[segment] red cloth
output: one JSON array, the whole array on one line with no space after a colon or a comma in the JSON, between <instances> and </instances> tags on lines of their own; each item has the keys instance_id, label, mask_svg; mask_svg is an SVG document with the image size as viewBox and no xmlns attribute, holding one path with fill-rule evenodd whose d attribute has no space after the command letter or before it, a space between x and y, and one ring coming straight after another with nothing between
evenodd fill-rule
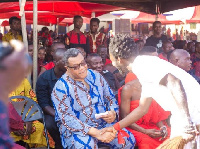
<instances>
[{"instance_id":1,"label":"red cloth","mask_svg":"<svg viewBox=\"0 0 200 149\"><path fill-rule=\"evenodd\" d=\"M125 84L133 80L137 79L137 77L134 73L130 72L126 75L125 82Z\"/></svg>"},{"instance_id":2,"label":"red cloth","mask_svg":"<svg viewBox=\"0 0 200 149\"><path fill-rule=\"evenodd\" d=\"M95 35L95 39L94 39L92 34L90 33L87 34L87 36L89 40L90 48L90 52L93 53L97 53L97 48L101 45L103 45L107 47L107 39L105 34L100 32Z\"/></svg>"},{"instance_id":3,"label":"red cloth","mask_svg":"<svg viewBox=\"0 0 200 149\"><path fill-rule=\"evenodd\" d=\"M50 62L44 66L43 67L47 70L53 69L52 68L56 65L52 62Z\"/></svg>"},{"instance_id":4,"label":"red cloth","mask_svg":"<svg viewBox=\"0 0 200 149\"><path fill-rule=\"evenodd\" d=\"M164 60L168 61L168 59L164 57L162 53L161 52L158 56L159 58Z\"/></svg>"},{"instance_id":5,"label":"red cloth","mask_svg":"<svg viewBox=\"0 0 200 149\"><path fill-rule=\"evenodd\" d=\"M159 121L165 120L169 117L170 113L165 111L153 100L149 108L149 110L147 114L146 114L140 119L135 123L138 125L146 129L155 129L160 130L156 125L156 123L161 122ZM163 141L159 141L160 138L152 138L147 135L129 128L127 126L127 128L134 136L136 140L136 145L137 145L139 149L154 149L160 145L164 140ZM133 100L132 102L131 100L130 111L130 112L132 111L139 106L139 100ZM121 103L121 96L122 86L118 91L118 100L119 106ZM167 127L168 135L167 139L170 135L170 127L167 126L167 124L165 124Z\"/></svg>"},{"instance_id":6,"label":"red cloth","mask_svg":"<svg viewBox=\"0 0 200 149\"><path fill-rule=\"evenodd\" d=\"M22 119L17 112L14 107L10 102L8 105L9 120L9 126L11 131L22 130L24 129L24 123Z\"/></svg>"},{"instance_id":7,"label":"red cloth","mask_svg":"<svg viewBox=\"0 0 200 149\"><path fill-rule=\"evenodd\" d=\"M109 59L106 59L106 61L104 65L105 66L112 63L113 62Z\"/></svg>"}]
</instances>

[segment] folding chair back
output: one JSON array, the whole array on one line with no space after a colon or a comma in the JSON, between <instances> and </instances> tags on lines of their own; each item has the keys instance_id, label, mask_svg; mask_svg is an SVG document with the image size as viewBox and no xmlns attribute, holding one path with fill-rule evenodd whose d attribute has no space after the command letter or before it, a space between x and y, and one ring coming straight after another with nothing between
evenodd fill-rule
<instances>
[{"instance_id":1,"label":"folding chair back","mask_svg":"<svg viewBox=\"0 0 200 149\"><path fill-rule=\"evenodd\" d=\"M48 149L50 148L49 145L49 139L47 133L46 126L44 118L44 115L42 110L38 104L36 102L29 98L24 96L12 96L11 98L10 96L10 101L15 108L15 109L20 116L22 117L22 119L24 122L28 122L38 120L42 120L44 125L45 135L47 143L47 147ZM16 100L16 99L20 99L21 100Z\"/></svg>"}]
</instances>

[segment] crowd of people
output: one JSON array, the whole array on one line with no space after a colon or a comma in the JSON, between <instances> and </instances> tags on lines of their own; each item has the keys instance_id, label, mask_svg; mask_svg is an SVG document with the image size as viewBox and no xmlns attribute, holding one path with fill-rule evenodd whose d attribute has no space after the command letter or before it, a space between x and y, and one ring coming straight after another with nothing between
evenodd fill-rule
<instances>
[{"instance_id":1,"label":"crowd of people","mask_svg":"<svg viewBox=\"0 0 200 149\"><path fill-rule=\"evenodd\" d=\"M200 123L200 115L198 95L200 79L200 43L195 41L186 42L181 40L177 40L172 43L167 36L162 34L161 22L157 21L153 22L153 35L146 40L134 40L131 36L118 34L109 39L106 35L98 30L100 21L97 17L90 20L90 30L87 34L80 31L83 24L83 18L80 16L74 16L74 29L61 38L56 36L45 26L38 34L38 40L40 44L38 46L38 78L35 92L31 89L31 84L26 78L28 72L31 73L29 63L22 43L22 39L20 19L16 17L9 18L10 31L2 37L2 41L6 41L0 45L0 81L2 81L0 88L0 96L1 100L0 119L9 125L0 124L0 148L5 149L11 148L36 147L46 146L43 124L38 121L28 122L24 122L18 114L11 103L6 105L8 101L7 97L19 95L25 96L37 102L44 112L45 121L50 140L50 147L58 149L67 148L73 148L77 149L86 148L96 148L103 145L113 149L122 148L130 149L137 147L140 149L154 149L162 145L167 146L165 142L181 136L184 141L182 148L190 149L196 144L196 148L200 149L200 142L198 134ZM28 53L31 59L33 56L33 45L32 43L33 37L28 37L29 44L28 49ZM6 110L7 105L8 113Z\"/></svg>"}]
</instances>

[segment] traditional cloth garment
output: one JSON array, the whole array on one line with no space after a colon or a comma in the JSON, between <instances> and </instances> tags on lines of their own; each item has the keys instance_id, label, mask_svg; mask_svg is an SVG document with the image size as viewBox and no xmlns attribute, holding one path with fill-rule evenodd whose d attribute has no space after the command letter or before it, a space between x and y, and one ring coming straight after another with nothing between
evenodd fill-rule
<instances>
[{"instance_id":1,"label":"traditional cloth garment","mask_svg":"<svg viewBox=\"0 0 200 149\"><path fill-rule=\"evenodd\" d=\"M185 133L186 121L183 117L181 111L180 111L178 106L175 102L175 100L171 93L166 87L159 85L160 82L163 77L169 73L173 75L177 78L180 79L185 91L187 98L188 107L192 122L193 122L195 126L200 124L200 102L199 97L200 87L197 81L189 74L187 72L176 66L163 60L162 60L155 56L137 56L133 63L132 64L132 69L133 73L137 76L142 86L142 90L141 97L151 97L166 111L171 111L172 116L171 117L170 122L171 120L171 134L170 138L181 136ZM191 145L192 145L190 141L185 147L190 149ZM198 148L199 146L199 139L197 139Z\"/></svg>"},{"instance_id":2,"label":"traditional cloth garment","mask_svg":"<svg viewBox=\"0 0 200 149\"><path fill-rule=\"evenodd\" d=\"M147 113L140 119L136 122L136 124L145 129L155 129L160 130L157 126L156 124L161 121L165 120L169 117L170 113L165 111L153 100L149 108L148 113ZM159 141L160 138L152 138L149 136L141 132L131 129L128 126L127 128L134 136L136 140L136 145L137 145L139 149L154 149L160 145L164 140L163 141ZM137 108L139 105L139 100L133 100L132 102L131 100L130 111L130 112ZM118 98L119 106L121 103L121 94L123 86L118 91ZM170 126L169 128L165 122L164 121L165 126L167 126L168 135L167 139L170 135Z\"/></svg>"},{"instance_id":3,"label":"traditional cloth garment","mask_svg":"<svg viewBox=\"0 0 200 149\"><path fill-rule=\"evenodd\" d=\"M87 35L88 39L89 37L90 51L92 53L97 53L97 48L101 45L103 45L107 47L107 39L105 34L100 32L99 31L96 35L95 33L95 37L93 36L91 32L90 31Z\"/></svg>"},{"instance_id":4,"label":"traditional cloth garment","mask_svg":"<svg viewBox=\"0 0 200 149\"><path fill-rule=\"evenodd\" d=\"M97 148L98 140L87 134L90 128L93 127L100 129L105 127L112 126L112 124L109 124L102 119L95 119L95 114L102 113L107 111L114 110L118 115L118 107L116 99L115 99L112 91L103 77L98 73L89 69L87 76L84 80L89 84L90 88L89 90L82 82L75 81L66 74L61 77L56 84L52 93L52 99L56 113L55 119L58 123L59 128L62 140L62 144L65 149L68 145L68 148L72 149L73 148L78 149L86 147L90 149ZM124 129L129 135L129 138L125 138L126 143L125 148L129 149L134 148L135 140L132 134L128 130ZM122 144L118 144L118 140L116 137L113 141L108 144L112 149L122 148Z\"/></svg>"},{"instance_id":5,"label":"traditional cloth garment","mask_svg":"<svg viewBox=\"0 0 200 149\"><path fill-rule=\"evenodd\" d=\"M14 138L15 141L19 141L21 140L29 144L30 147L40 147L47 146L44 130L44 127L42 123L38 121L33 121L32 124L32 134L31 132L30 136L19 136L15 135L11 130L11 132L10 134L12 138ZM31 87L30 84L27 79L24 79L20 86L14 91L9 95L9 97L14 96L25 96L34 100L35 101L37 101L36 96ZM54 147L54 143L51 137L50 138L50 146L53 147ZM15 99L18 100L24 100L22 99ZM12 110L12 107L11 109L8 110ZM20 121L19 119L18 123ZM13 127L13 125L10 126Z\"/></svg>"},{"instance_id":6,"label":"traditional cloth garment","mask_svg":"<svg viewBox=\"0 0 200 149\"><path fill-rule=\"evenodd\" d=\"M198 61L199 63L200 59L200 58L197 57L195 53L191 54L191 57L190 58L192 62L192 66L191 69L195 69L195 68L197 64Z\"/></svg>"},{"instance_id":7,"label":"traditional cloth garment","mask_svg":"<svg viewBox=\"0 0 200 149\"><path fill-rule=\"evenodd\" d=\"M169 60L163 56L163 53L160 53L158 56L159 58L167 61Z\"/></svg>"},{"instance_id":8,"label":"traditional cloth garment","mask_svg":"<svg viewBox=\"0 0 200 149\"><path fill-rule=\"evenodd\" d=\"M14 34L10 31L8 33L3 36L2 41L4 41L8 42L13 39L14 39L18 40L23 41L23 38L22 37L18 32L15 38Z\"/></svg>"}]
</instances>

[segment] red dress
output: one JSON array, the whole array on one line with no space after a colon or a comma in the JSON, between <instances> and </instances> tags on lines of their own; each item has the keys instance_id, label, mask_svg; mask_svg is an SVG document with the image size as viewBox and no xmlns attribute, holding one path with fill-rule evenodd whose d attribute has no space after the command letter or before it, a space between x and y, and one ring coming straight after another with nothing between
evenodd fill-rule
<instances>
[{"instance_id":1,"label":"red dress","mask_svg":"<svg viewBox=\"0 0 200 149\"><path fill-rule=\"evenodd\" d=\"M169 60L163 56L163 53L160 53L158 56L159 58L167 61Z\"/></svg>"},{"instance_id":2,"label":"red dress","mask_svg":"<svg viewBox=\"0 0 200 149\"><path fill-rule=\"evenodd\" d=\"M140 119L136 122L136 124L143 128L148 129L154 129L161 130L155 125L159 122L163 120L165 120L169 117L170 113L165 111L153 100L149 108L149 110L147 114L146 114ZM127 127L127 128L134 136L136 140L136 145L137 145L139 149L154 149L166 140L160 141L158 140L161 138L152 138L149 136L145 134L134 130ZM139 106L139 100L133 100L132 102L131 100L130 111L130 112L132 111ZM168 134L167 138L169 138L171 129L165 124L167 127ZM121 96L119 96L118 98L119 106L121 103ZM122 88L120 88L118 92L118 95L121 95L121 92Z\"/></svg>"}]
</instances>

